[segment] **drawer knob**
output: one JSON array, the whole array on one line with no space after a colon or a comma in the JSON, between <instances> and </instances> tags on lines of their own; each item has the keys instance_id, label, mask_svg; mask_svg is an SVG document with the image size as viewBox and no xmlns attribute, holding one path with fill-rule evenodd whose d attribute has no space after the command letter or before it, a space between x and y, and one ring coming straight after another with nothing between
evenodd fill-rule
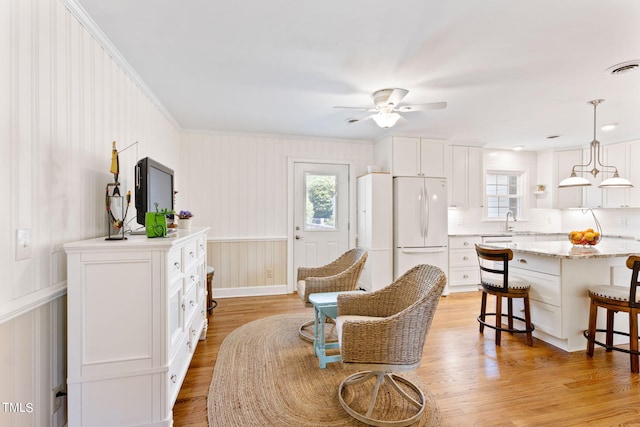
<instances>
[{"instance_id":1,"label":"drawer knob","mask_svg":"<svg viewBox=\"0 0 640 427\"><path fill-rule=\"evenodd\" d=\"M525 259L519 259L516 261L523 264L527 264L527 260Z\"/></svg>"},{"instance_id":2,"label":"drawer knob","mask_svg":"<svg viewBox=\"0 0 640 427\"><path fill-rule=\"evenodd\" d=\"M174 264L174 266L176 269L176 270L180 271L181 267L180 263L176 261Z\"/></svg>"},{"instance_id":3,"label":"drawer knob","mask_svg":"<svg viewBox=\"0 0 640 427\"><path fill-rule=\"evenodd\" d=\"M195 306L195 301L194 300L190 300L190 303L191 307Z\"/></svg>"},{"instance_id":4,"label":"drawer knob","mask_svg":"<svg viewBox=\"0 0 640 427\"><path fill-rule=\"evenodd\" d=\"M464 279L468 279L470 277L466 274L464 274L463 277Z\"/></svg>"},{"instance_id":5,"label":"drawer knob","mask_svg":"<svg viewBox=\"0 0 640 427\"><path fill-rule=\"evenodd\" d=\"M186 306L183 302L181 306L183 311L186 311Z\"/></svg>"},{"instance_id":6,"label":"drawer knob","mask_svg":"<svg viewBox=\"0 0 640 427\"><path fill-rule=\"evenodd\" d=\"M195 258L195 253L192 251L190 251L189 255L193 258Z\"/></svg>"},{"instance_id":7,"label":"drawer knob","mask_svg":"<svg viewBox=\"0 0 640 427\"><path fill-rule=\"evenodd\" d=\"M469 242L466 242L466 241L462 244L465 246L469 246Z\"/></svg>"},{"instance_id":8,"label":"drawer knob","mask_svg":"<svg viewBox=\"0 0 640 427\"><path fill-rule=\"evenodd\" d=\"M176 374L172 374L170 378L171 378L171 382L175 384L177 382L177 378Z\"/></svg>"},{"instance_id":9,"label":"drawer knob","mask_svg":"<svg viewBox=\"0 0 640 427\"><path fill-rule=\"evenodd\" d=\"M463 259L463 260L467 261L469 259L468 256L464 256Z\"/></svg>"}]
</instances>

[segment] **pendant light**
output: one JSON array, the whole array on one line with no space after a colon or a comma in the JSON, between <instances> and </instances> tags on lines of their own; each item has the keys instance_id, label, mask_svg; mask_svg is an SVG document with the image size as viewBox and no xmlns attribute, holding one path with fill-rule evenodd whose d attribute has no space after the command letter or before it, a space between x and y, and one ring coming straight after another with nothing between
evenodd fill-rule
<instances>
[{"instance_id":1,"label":"pendant light","mask_svg":"<svg viewBox=\"0 0 640 427\"><path fill-rule=\"evenodd\" d=\"M594 135L593 140L590 145L590 152L589 163L582 165L574 165L572 169L570 177L565 179L558 184L560 188L572 187L591 186L591 182L585 178L577 176L577 173L591 173L595 178L600 172L607 173L613 173L612 177L602 181L599 187L604 188L628 188L633 186L628 180L620 177L616 166L604 165L601 161L601 156L600 143L596 138L596 110L598 105L605 101L602 99L597 99L589 102L594 108ZM600 171L597 167L603 168Z\"/></svg>"}]
</instances>

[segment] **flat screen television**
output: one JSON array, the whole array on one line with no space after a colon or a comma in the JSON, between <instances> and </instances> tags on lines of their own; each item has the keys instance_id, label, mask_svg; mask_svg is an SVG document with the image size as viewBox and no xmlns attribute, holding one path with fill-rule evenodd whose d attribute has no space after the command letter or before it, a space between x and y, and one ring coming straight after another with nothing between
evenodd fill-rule
<instances>
[{"instance_id":1,"label":"flat screen television","mask_svg":"<svg viewBox=\"0 0 640 427\"><path fill-rule=\"evenodd\" d=\"M166 208L169 211L173 211L174 207L173 203L174 199L174 173L172 169L148 157L138 161L135 167L135 206L137 213L137 223L141 225L145 225L145 214L148 212L155 212L156 208L155 203L158 203L157 209L161 211Z\"/></svg>"}]
</instances>

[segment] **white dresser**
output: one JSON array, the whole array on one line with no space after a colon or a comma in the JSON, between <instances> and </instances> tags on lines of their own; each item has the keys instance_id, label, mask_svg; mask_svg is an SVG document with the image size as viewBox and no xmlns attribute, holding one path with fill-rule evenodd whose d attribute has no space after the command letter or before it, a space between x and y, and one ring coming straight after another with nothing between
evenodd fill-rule
<instances>
[{"instance_id":1,"label":"white dresser","mask_svg":"<svg viewBox=\"0 0 640 427\"><path fill-rule=\"evenodd\" d=\"M198 341L205 338L207 326L206 307L206 235L208 228L179 230L174 237L149 239L145 236L129 236L128 240L110 241L100 238L64 244L68 259L68 370L67 374L69 426L92 426L137 425L172 426L172 409Z\"/></svg>"}]
</instances>

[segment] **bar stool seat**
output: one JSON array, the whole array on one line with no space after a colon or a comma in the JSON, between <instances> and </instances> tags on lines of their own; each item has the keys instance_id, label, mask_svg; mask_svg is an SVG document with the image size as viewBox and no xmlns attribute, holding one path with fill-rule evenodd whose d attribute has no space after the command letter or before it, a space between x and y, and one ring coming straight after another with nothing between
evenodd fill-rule
<instances>
[{"instance_id":1,"label":"bar stool seat","mask_svg":"<svg viewBox=\"0 0 640 427\"><path fill-rule=\"evenodd\" d=\"M618 351L630 354L630 362L631 372L636 373L640 371L638 343L638 313L640 309L640 297L637 293L638 279L638 273L640 269L640 256L628 256L626 265L632 272L631 282L629 287L607 285L601 286L594 286L589 288L590 308L588 329L582 333L587 340L587 356L592 357L594 353L594 348L596 344L605 348L607 352ZM614 325L614 316L615 312L624 312L629 314L629 333L615 330ZM597 329L597 316L598 306L607 310L606 329ZM629 349L614 344L613 335L629 336ZM597 332L605 333L605 343L600 342L596 339Z\"/></svg>"},{"instance_id":2,"label":"bar stool seat","mask_svg":"<svg viewBox=\"0 0 640 427\"><path fill-rule=\"evenodd\" d=\"M475 244L480 270L481 283L479 288L482 292L481 311L477 319L480 324L479 331L483 334L485 326L495 330L495 345L501 345L501 331L526 334L526 339L529 346L533 345L532 333L536 327L531 323L529 296L530 283L526 280L509 274L509 262L513 257L513 252L507 248L490 248ZM524 306L524 318L513 314L513 298L522 298ZM486 311L487 295L494 295L496 299L496 310L493 314ZM507 298L507 314L502 314L502 298ZM518 328L514 326L514 319L524 323L524 328ZM502 325L502 317L507 317L507 328ZM486 321L486 317L494 317L496 322L492 323Z\"/></svg>"}]
</instances>

